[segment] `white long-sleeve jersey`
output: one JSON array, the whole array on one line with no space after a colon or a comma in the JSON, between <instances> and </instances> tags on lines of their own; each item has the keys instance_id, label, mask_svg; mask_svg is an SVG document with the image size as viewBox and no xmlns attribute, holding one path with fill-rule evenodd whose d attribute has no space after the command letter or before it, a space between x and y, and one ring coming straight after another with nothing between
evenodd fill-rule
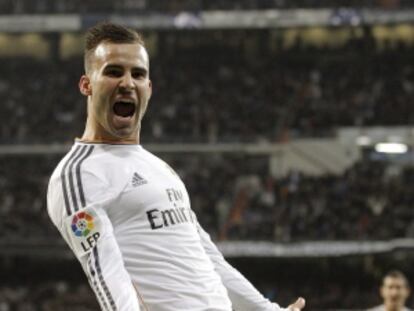
<instances>
[{"instance_id":1,"label":"white long-sleeve jersey","mask_svg":"<svg viewBox=\"0 0 414 311\"><path fill-rule=\"evenodd\" d=\"M183 183L178 176L167 164L138 145L91 144L76 142L68 154L62 159L50 179L47 198L48 212L52 220L80 262L96 295L102 310L136 311L141 310L155 311L212 310L222 311L239 310L281 310L278 305L267 300L236 270L228 264L210 239L209 235L201 228L190 206L189 196Z\"/></svg>"}]
</instances>

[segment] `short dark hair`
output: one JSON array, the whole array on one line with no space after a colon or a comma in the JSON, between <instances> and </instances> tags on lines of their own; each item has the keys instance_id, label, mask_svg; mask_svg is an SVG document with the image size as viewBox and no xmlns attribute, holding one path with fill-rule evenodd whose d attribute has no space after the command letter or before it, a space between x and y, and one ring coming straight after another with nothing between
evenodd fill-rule
<instances>
[{"instance_id":1,"label":"short dark hair","mask_svg":"<svg viewBox=\"0 0 414 311\"><path fill-rule=\"evenodd\" d=\"M145 43L143 39L141 34L134 30L121 25L108 22L102 22L88 29L86 33L84 55L84 59L85 71L88 72L89 68L89 57L94 51L99 44L103 42L120 43L120 44L125 43L137 43L145 47Z\"/></svg>"},{"instance_id":2,"label":"short dark hair","mask_svg":"<svg viewBox=\"0 0 414 311\"><path fill-rule=\"evenodd\" d=\"M386 278L390 278L399 279L403 280L407 287L410 287L409 282L407 278L401 271L397 270L390 270L383 278L383 282Z\"/></svg>"}]
</instances>

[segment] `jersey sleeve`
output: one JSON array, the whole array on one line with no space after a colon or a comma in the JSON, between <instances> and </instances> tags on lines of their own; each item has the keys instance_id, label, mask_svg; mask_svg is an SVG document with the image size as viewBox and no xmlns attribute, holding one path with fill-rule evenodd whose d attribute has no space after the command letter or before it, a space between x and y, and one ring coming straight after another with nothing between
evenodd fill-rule
<instances>
[{"instance_id":1,"label":"jersey sleeve","mask_svg":"<svg viewBox=\"0 0 414 311\"><path fill-rule=\"evenodd\" d=\"M106 212L108 205L112 204L114 199L110 192L102 200L95 202L89 202L84 207L74 210L67 208L68 200L62 192L61 176L52 176L49 184L47 201L49 216L81 264L85 272L102 310L116 311L115 310L140 311L138 296L130 277L125 268L121 252L115 238L112 224Z\"/></svg>"},{"instance_id":2,"label":"jersey sleeve","mask_svg":"<svg viewBox=\"0 0 414 311\"><path fill-rule=\"evenodd\" d=\"M199 233L203 247L210 259L213 263L216 271L222 279L222 281L228 292L229 297L235 311L247 311L251 310L264 311L281 311L289 309L282 308L277 304L271 302L267 299L238 271L228 263L212 241L208 233L206 233L202 227L198 224Z\"/></svg>"}]
</instances>

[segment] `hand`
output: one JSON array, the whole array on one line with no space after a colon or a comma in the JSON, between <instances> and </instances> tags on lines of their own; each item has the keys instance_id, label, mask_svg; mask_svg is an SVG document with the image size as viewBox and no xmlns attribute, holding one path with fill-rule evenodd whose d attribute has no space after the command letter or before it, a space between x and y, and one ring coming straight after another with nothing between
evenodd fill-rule
<instances>
[{"instance_id":1,"label":"hand","mask_svg":"<svg viewBox=\"0 0 414 311\"><path fill-rule=\"evenodd\" d=\"M299 297L294 303L288 306L288 310L291 311L298 311L302 310L305 306L305 299L301 297Z\"/></svg>"}]
</instances>

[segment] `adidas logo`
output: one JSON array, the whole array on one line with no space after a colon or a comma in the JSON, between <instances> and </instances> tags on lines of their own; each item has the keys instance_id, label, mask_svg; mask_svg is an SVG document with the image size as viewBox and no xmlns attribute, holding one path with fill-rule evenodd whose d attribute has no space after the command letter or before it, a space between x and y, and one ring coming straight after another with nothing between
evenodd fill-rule
<instances>
[{"instance_id":1,"label":"adidas logo","mask_svg":"<svg viewBox=\"0 0 414 311\"><path fill-rule=\"evenodd\" d=\"M133 187L135 187L146 184L149 182L146 180L137 173L136 172L133 174L132 183Z\"/></svg>"}]
</instances>

